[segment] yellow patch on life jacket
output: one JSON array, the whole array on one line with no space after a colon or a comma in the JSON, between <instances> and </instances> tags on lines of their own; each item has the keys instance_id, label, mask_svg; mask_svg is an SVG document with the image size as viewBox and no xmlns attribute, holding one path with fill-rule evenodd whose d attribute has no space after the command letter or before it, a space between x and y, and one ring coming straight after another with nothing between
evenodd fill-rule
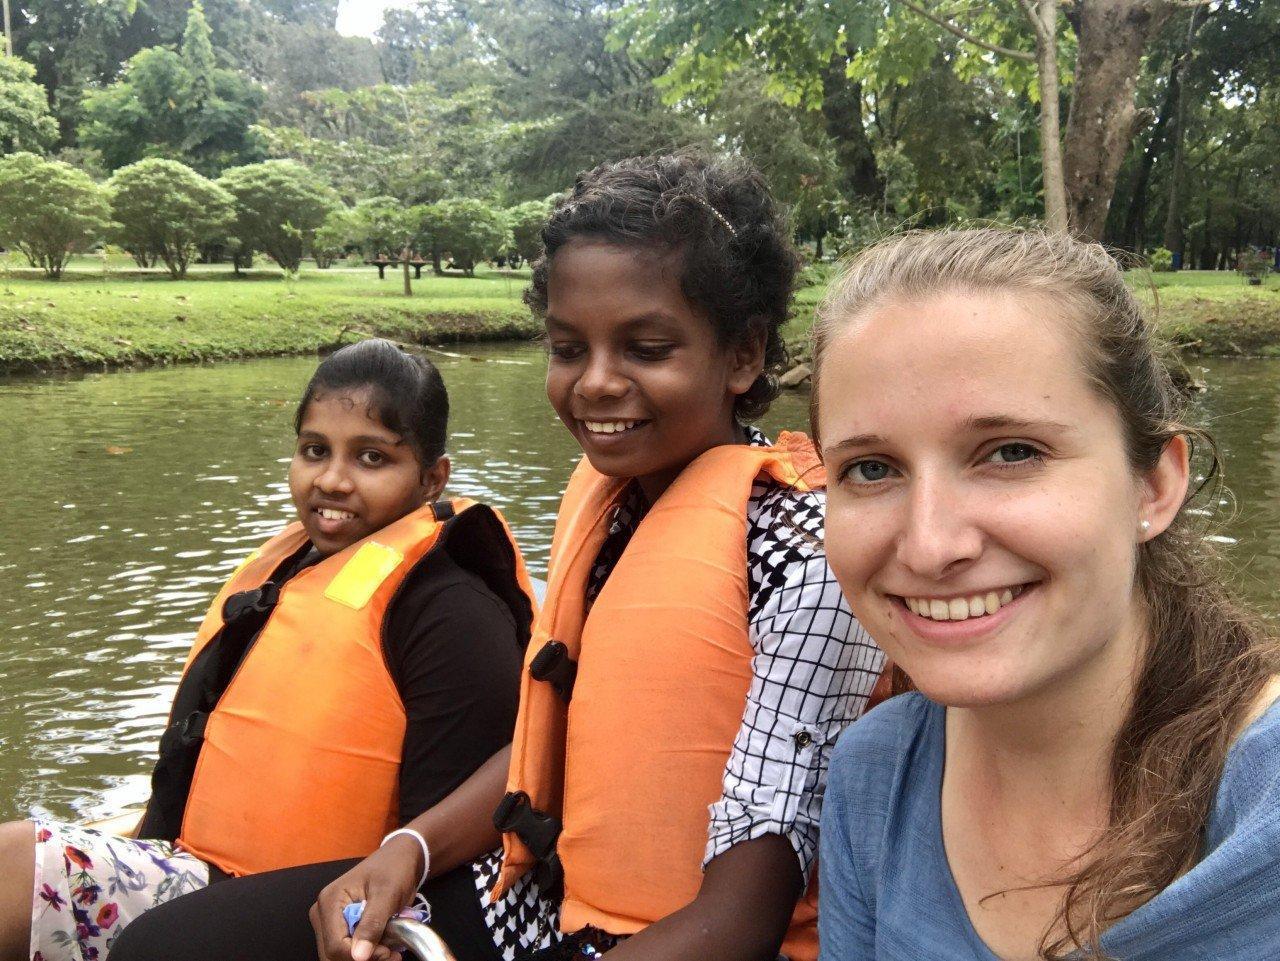
<instances>
[{"instance_id":1,"label":"yellow patch on life jacket","mask_svg":"<svg viewBox=\"0 0 1280 961\"><path fill-rule=\"evenodd\" d=\"M233 580L237 577L252 563L260 557L262 552L260 548L252 551L235 569L228 580Z\"/></svg>"},{"instance_id":2,"label":"yellow patch on life jacket","mask_svg":"<svg viewBox=\"0 0 1280 961\"><path fill-rule=\"evenodd\" d=\"M396 569L404 559L404 555L393 548L374 542L368 542L361 547L331 581L325 591L326 598L356 610L363 608L381 585Z\"/></svg>"}]
</instances>

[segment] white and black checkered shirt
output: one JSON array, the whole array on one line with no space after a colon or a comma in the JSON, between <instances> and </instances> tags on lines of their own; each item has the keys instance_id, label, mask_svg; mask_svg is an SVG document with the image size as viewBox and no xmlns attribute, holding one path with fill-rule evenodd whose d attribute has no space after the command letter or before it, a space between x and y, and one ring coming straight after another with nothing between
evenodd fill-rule
<instances>
[{"instance_id":1,"label":"white and black checkered shirt","mask_svg":"<svg viewBox=\"0 0 1280 961\"><path fill-rule=\"evenodd\" d=\"M830 753L841 731L861 714L883 665L883 655L850 614L821 549L825 495L821 492L802 492L762 480L753 487L748 506L749 630L753 648L752 677L741 725L725 768L721 798L712 805L704 864L740 842L773 833L786 837L794 847L803 876L809 877L817 854L820 815ZM540 898L528 877L494 905L482 893L491 930L507 961L546 945L553 935L557 905ZM618 508L588 585L588 599L595 597L646 511L643 499L635 487ZM487 893L496 877L501 858L495 855L476 864L477 887ZM749 442L756 446L770 443L761 432L748 426Z\"/></svg>"}]
</instances>

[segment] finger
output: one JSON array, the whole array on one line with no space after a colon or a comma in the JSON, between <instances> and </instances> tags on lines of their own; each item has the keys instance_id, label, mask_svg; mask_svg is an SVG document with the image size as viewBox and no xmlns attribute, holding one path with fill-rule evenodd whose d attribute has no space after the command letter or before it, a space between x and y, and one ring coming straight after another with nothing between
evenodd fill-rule
<instances>
[{"instance_id":1,"label":"finger","mask_svg":"<svg viewBox=\"0 0 1280 961\"><path fill-rule=\"evenodd\" d=\"M347 925L341 909L349 902L336 903L336 899L327 905L323 900L317 903L313 917L313 926L316 932L322 958L326 958L330 961L348 961L351 942Z\"/></svg>"},{"instance_id":2,"label":"finger","mask_svg":"<svg viewBox=\"0 0 1280 961\"><path fill-rule=\"evenodd\" d=\"M369 961L374 946L381 942L388 922L395 913L405 906L398 903L398 896L391 892L382 890L368 892L365 906L362 916L352 932L354 961ZM367 942L370 946L368 954L355 955L355 950L363 942Z\"/></svg>"}]
</instances>

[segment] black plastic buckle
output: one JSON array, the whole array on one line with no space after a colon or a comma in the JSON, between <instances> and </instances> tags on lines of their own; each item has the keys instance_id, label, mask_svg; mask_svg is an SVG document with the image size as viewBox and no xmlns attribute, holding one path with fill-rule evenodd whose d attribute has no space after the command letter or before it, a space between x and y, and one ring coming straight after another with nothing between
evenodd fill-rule
<instances>
[{"instance_id":1,"label":"black plastic buckle","mask_svg":"<svg viewBox=\"0 0 1280 961\"><path fill-rule=\"evenodd\" d=\"M533 879L543 896L552 901L559 901L562 897L562 886L564 878L563 866L557 852L553 850L548 857L539 860L533 868Z\"/></svg>"},{"instance_id":2,"label":"black plastic buckle","mask_svg":"<svg viewBox=\"0 0 1280 961\"><path fill-rule=\"evenodd\" d=\"M196 711L190 714L182 720L173 723L167 727L162 736L160 746L160 752L162 756L181 750L185 750L203 739L209 713Z\"/></svg>"},{"instance_id":3,"label":"black plastic buckle","mask_svg":"<svg viewBox=\"0 0 1280 961\"><path fill-rule=\"evenodd\" d=\"M179 735L182 739L184 744L190 744L203 739L209 713L199 711L190 713L179 725Z\"/></svg>"},{"instance_id":4,"label":"black plastic buckle","mask_svg":"<svg viewBox=\"0 0 1280 961\"><path fill-rule=\"evenodd\" d=\"M527 794L523 792L510 792L503 797L494 813L493 820L495 828L501 832L516 834L537 860L543 861L555 856L555 845L562 828L561 820L533 808Z\"/></svg>"},{"instance_id":5,"label":"black plastic buckle","mask_svg":"<svg viewBox=\"0 0 1280 961\"><path fill-rule=\"evenodd\" d=\"M560 642L551 639L540 649L530 663L530 675L536 680L549 682L566 702L571 699L577 671L577 663L568 657L567 646Z\"/></svg>"},{"instance_id":6,"label":"black plastic buckle","mask_svg":"<svg viewBox=\"0 0 1280 961\"><path fill-rule=\"evenodd\" d=\"M227 598L223 608L223 624L231 624L252 613L269 613L278 603L280 592L279 585L272 581L268 581L259 588L234 594Z\"/></svg>"}]
</instances>

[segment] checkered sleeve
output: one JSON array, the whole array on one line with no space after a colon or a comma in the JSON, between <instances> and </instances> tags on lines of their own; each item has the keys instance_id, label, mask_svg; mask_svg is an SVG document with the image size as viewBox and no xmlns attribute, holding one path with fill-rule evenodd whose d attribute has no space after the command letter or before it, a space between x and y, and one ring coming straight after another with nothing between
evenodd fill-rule
<instances>
[{"instance_id":1,"label":"checkered sleeve","mask_svg":"<svg viewBox=\"0 0 1280 961\"><path fill-rule=\"evenodd\" d=\"M712 807L704 864L738 843L772 833L786 837L794 847L802 873L808 878L817 854L819 822L830 754L841 731L859 716L883 666L883 655L852 615L829 568L822 546L824 495L760 483L753 489L749 511L748 546L750 593L749 619L753 648L752 677L742 722L724 772L722 797Z\"/></svg>"}]
</instances>

